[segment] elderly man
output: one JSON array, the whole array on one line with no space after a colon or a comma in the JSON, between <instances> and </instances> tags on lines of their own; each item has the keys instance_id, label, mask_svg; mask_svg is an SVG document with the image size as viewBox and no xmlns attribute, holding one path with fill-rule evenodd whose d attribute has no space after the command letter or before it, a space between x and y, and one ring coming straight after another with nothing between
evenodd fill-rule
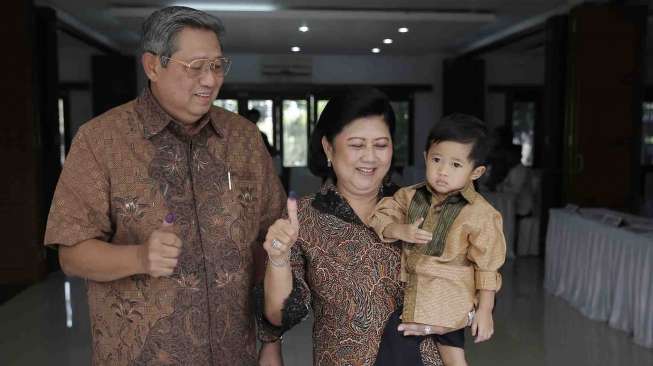
<instances>
[{"instance_id":1,"label":"elderly man","mask_svg":"<svg viewBox=\"0 0 653 366\"><path fill-rule=\"evenodd\" d=\"M259 248L269 225L283 213L285 195L256 126L238 115L212 106L229 68L229 60L223 56L220 38L223 29L219 20L205 13L185 7L168 7L152 14L143 25L142 64L150 83L137 99L113 109L83 125L74 140L57 187L48 222L45 243L58 246L60 262L65 273L87 279L93 348L93 364L98 365L246 365L257 364L255 334L249 294L254 280L254 252ZM264 345L262 364L278 362L279 345Z\"/></svg>"}]
</instances>

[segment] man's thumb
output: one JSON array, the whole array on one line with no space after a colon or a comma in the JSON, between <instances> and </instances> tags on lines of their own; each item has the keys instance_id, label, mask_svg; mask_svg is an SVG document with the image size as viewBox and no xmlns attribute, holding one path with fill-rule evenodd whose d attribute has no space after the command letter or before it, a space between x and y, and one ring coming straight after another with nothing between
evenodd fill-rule
<instances>
[{"instance_id":1,"label":"man's thumb","mask_svg":"<svg viewBox=\"0 0 653 366\"><path fill-rule=\"evenodd\" d=\"M171 227L174 223L176 219L176 216L174 212L169 212L165 217L160 227L162 229Z\"/></svg>"}]
</instances>

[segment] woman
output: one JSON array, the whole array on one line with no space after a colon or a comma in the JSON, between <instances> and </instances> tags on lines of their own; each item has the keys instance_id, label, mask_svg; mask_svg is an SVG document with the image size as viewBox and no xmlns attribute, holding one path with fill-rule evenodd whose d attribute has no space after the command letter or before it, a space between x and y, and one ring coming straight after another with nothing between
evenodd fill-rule
<instances>
[{"instance_id":1,"label":"woman","mask_svg":"<svg viewBox=\"0 0 653 366\"><path fill-rule=\"evenodd\" d=\"M403 299L403 287L399 280L400 250L398 245L383 244L375 233L365 225L365 220L371 213L377 202L384 195L383 182L392 162L392 132L394 128L394 113L387 97L374 88L362 88L334 98L327 104L312 135L309 167L314 174L330 180L320 192L302 199L297 203L291 198L288 206L289 220L279 220L269 229L264 246L268 254L268 262L264 283L264 294L258 293L259 305L259 325L265 331L280 334L303 319L311 307L314 312L313 345L314 365L374 365L382 332L387 319ZM430 338L421 345L424 364L429 365L441 365L436 345ZM424 335L425 325L406 325L406 334Z\"/></svg>"}]
</instances>

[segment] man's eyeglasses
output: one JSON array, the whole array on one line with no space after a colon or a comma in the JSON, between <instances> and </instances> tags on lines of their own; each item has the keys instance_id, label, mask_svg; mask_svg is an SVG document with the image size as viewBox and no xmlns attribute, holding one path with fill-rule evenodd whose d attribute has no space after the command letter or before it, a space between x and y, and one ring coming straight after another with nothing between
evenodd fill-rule
<instances>
[{"instance_id":1,"label":"man's eyeglasses","mask_svg":"<svg viewBox=\"0 0 653 366\"><path fill-rule=\"evenodd\" d=\"M232 61L225 57L219 57L215 59L198 59L194 60L189 63L164 56L162 56L161 60L168 60L185 66L187 74L191 78L197 78L201 76L209 70L216 76L225 76L228 72Z\"/></svg>"}]
</instances>

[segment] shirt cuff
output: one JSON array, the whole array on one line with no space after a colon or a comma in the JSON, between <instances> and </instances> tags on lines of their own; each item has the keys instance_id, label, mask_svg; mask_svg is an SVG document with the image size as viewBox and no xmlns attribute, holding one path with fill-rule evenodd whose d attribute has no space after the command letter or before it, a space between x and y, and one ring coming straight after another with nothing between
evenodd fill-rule
<instances>
[{"instance_id":1,"label":"shirt cuff","mask_svg":"<svg viewBox=\"0 0 653 366\"><path fill-rule=\"evenodd\" d=\"M309 312L309 308L306 304L306 300L299 282L293 274L293 288L289 296L285 301L282 311L282 325L278 326L271 324L264 315L264 288L263 283L257 284L253 289L253 293L255 309L255 318L257 326L257 338L263 343L275 342L282 339L282 335L288 330L298 323L305 319Z\"/></svg>"},{"instance_id":2,"label":"shirt cuff","mask_svg":"<svg viewBox=\"0 0 653 366\"><path fill-rule=\"evenodd\" d=\"M385 243L391 243L396 241L396 239L390 239L383 236L383 232L388 225L392 223L391 221L379 219L376 215L371 215L368 220L368 226L372 228L375 232L381 241Z\"/></svg>"},{"instance_id":3,"label":"shirt cuff","mask_svg":"<svg viewBox=\"0 0 653 366\"><path fill-rule=\"evenodd\" d=\"M477 270L475 273L475 284L477 290L482 290L499 291L502 285L502 278L501 274L495 271L481 271Z\"/></svg>"}]
</instances>

